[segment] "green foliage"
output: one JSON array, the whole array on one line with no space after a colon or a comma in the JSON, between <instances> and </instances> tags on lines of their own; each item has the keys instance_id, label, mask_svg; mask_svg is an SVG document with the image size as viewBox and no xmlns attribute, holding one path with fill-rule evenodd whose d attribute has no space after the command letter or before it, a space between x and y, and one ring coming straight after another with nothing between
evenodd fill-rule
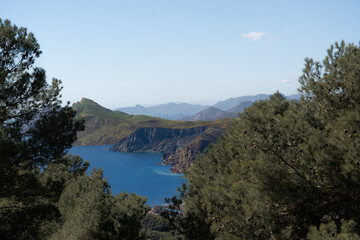
<instances>
[{"instance_id":1,"label":"green foliage","mask_svg":"<svg viewBox=\"0 0 360 240\"><path fill-rule=\"evenodd\" d=\"M66 186L61 195L57 204L62 217L62 222L61 226L51 237L51 239L142 239L140 234L141 226L141 220L149 209L149 207L144 205L146 201L146 197L141 197L134 194L129 195L124 192L115 196L112 195L107 181L103 180L103 171L93 169L89 176L83 175L79 175L67 181Z\"/></svg>"},{"instance_id":2,"label":"green foliage","mask_svg":"<svg viewBox=\"0 0 360 240\"><path fill-rule=\"evenodd\" d=\"M300 78L301 90L306 96L298 102L288 101L279 93L272 95L269 100L257 102L246 110L227 132L206 153L202 155L191 171L187 173L190 187L184 198L186 205L183 218L177 223L187 239L305 239L310 229L309 239L317 236L312 227L319 227L327 216L336 224L338 233L342 224L340 219L351 220L357 227L360 222L360 206L357 199L360 194L359 154L360 145L360 127L360 47L351 44L342 43L330 48L323 64L306 59L304 73Z\"/></svg>"},{"instance_id":3,"label":"green foliage","mask_svg":"<svg viewBox=\"0 0 360 240\"><path fill-rule=\"evenodd\" d=\"M101 106L93 101L89 99L83 98L81 102L73 104L73 109L79 113L81 113L81 116L84 117L91 116L95 115L111 119L117 120L121 120L131 118L131 116L125 113L118 111L112 111Z\"/></svg>"},{"instance_id":4,"label":"green foliage","mask_svg":"<svg viewBox=\"0 0 360 240\"><path fill-rule=\"evenodd\" d=\"M145 202L147 201L146 197L140 197L133 193L129 195L124 192L115 196L116 197L107 198L104 206L106 207L103 212L103 218L100 227L101 231L97 234L96 239L120 239L118 238L130 240L144 239L144 235L140 234L142 226L141 221L149 210L150 210L150 206L144 206Z\"/></svg>"},{"instance_id":5,"label":"green foliage","mask_svg":"<svg viewBox=\"0 0 360 240\"><path fill-rule=\"evenodd\" d=\"M341 223L341 230L342 231L338 232L336 224L332 221L326 224L321 224L318 230L315 226L311 227L309 232L307 236L307 239L312 240L359 240L360 236L354 233L354 230L356 225L354 221L344 222L343 220Z\"/></svg>"},{"instance_id":6,"label":"green foliage","mask_svg":"<svg viewBox=\"0 0 360 240\"><path fill-rule=\"evenodd\" d=\"M0 21L0 154L1 158L0 167L0 235L8 239L36 239L44 236L43 223L53 221L60 215L54 204L54 197L56 193L47 185L42 183L41 167L54 162L61 161L67 148L69 148L76 137L76 131L82 130L82 121L74 119L75 113L68 105L61 107L59 97L61 88L59 80L54 79L51 85L47 85L45 77L45 71L40 68L33 68L34 61L40 54L39 46L32 33L28 34L26 28L19 28L13 25L8 20Z\"/></svg>"},{"instance_id":7,"label":"green foliage","mask_svg":"<svg viewBox=\"0 0 360 240\"><path fill-rule=\"evenodd\" d=\"M145 218L142 221L143 230L142 230L145 236L145 239L150 240L177 240L182 239L180 235L173 229L165 219L160 216L159 216L152 214L147 214Z\"/></svg>"},{"instance_id":8,"label":"green foliage","mask_svg":"<svg viewBox=\"0 0 360 240\"><path fill-rule=\"evenodd\" d=\"M75 119L76 113L69 105L61 106L60 95L61 88L59 80L53 78L52 85L47 85L44 69L32 67L35 60L40 54L39 46L32 33L27 33L26 28L19 28L7 21L0 20L0 239L143 239L140 233L141 227L141 220L149 209L145 204L146 198L131 194L124 193L113 196L101 170L93 170L88 177L87 172L89 164L77 156L66 155L67 151L76 139L77 131L83 130L83 119Z\"/></svg>"}]
</instances>

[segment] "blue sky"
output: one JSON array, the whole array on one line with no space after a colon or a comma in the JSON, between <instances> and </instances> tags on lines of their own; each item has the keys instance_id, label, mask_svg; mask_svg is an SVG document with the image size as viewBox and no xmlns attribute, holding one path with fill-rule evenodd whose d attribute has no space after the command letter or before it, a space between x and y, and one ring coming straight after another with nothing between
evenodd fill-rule
<instances>
[{"instance_id":1,"label":"blue sky","mask_svg":"<svg viewBox=\"0 0 360 240\"><path fill-rule=\"evenodd\" d=\"M126 1L104 0L11 0L0 0L0 18L11 20L13 24L25 27L36 35L43 53L35 64L46 69L49 82L54 77L61 79L63 83L63 101L77 102L83 97L91 98L106 107L111 108L130 106L137 104L147 105L171 102L191 102L216 101L234 97L279 91L287 95L296 93L299 86L297 78L301 75L305 57L311 57L321 61L325 56L327 48L336 41L344 40L348 42L360 43L360 0L327 1L278 1L202 0L130 0Z\"/></svg>"}]
</instances>

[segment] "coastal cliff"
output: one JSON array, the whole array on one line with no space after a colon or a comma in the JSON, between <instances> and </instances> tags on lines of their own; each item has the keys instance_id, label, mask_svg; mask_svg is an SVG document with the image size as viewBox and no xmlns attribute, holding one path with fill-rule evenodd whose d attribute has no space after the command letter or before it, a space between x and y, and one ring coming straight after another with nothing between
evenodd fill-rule
<instances>
[{"instance_id":1,"label":"coastal cliff","mask_svg":"<svg viewBox=\"0 0 360 240\"><path fill-rule=\"evenodd\" d=\"M198 126L200 127L184 128L177 129L165 128L149 128L151 127L140 128L136 130L127 137L122 139L117 143L110 149L111 151L126 152L171 152L176 150L185 146L192 141L202 133L209 127L205 126Z\"/></svg>"},{"instance_id":2,"label":"coastal cliff","mask_svg":"<svg viewBox=\"0 0 360 240\"><path fill-rule=\"evenodd\" d=\"M228 125L228 122L225 120L217 122L191 121L174 121L143 115L131 115L118 111L112 111L103 107L92 100L84 98L79 102L74 103L72 107L77 113L79 117L85 119L85 130L77 133L77 139L74 145L112 145L117 143L122 139L130 136L130 134L140 128L157 128L159 132L161 128L176 129L185 129L203 126L211 126L213 125L222 127L224 125Z\"/></svg>"},{"instance_id":3,"label":"coastal cliff","mask_svg":"<svg viewBox=\"0 0 360 240\"><path fill-rule=\"evenodd\" d=\"M215 143L219 137L224 133L224 129L220 128L211 127L197 137L192 141L185 146L172 152L168 152L163 154L163 163L168 165L172 165L171 172L176 173L181 173L192 166L194 162L198 155L202 153L211 143Z\"/></svg>"},{"instance_id":4,"label":"coastal cliff","mask_svg":"<svg viewBox=\"0 0 360 240\"><path fill-rule=\"evenodd\" d=\"M126 152L163 152L163 164L172 165L171 172L180 173L192 166L192 164L198 154L202 152L211 143L216 142L217 138L223 133L224 129L204 126L177 129L163 128L140 128L121 140L110 149L111 151Z\"/></svg>"},{"instance_id":5,"label":"coastal cliff","mask_svg":"<svg viewBox=\"0 0 360 240\"><path fill-rule=\"evenodd\" d=\"M78 132L77 136L77 140L73 145L114 145L110 150L121 152L163 152L163 164L172 165L171 171L179 173L191 167L197 155L202 152L209 144L215 142L220 135L231 125L232 119L223 119L215 121L172 121L149 116L139 115L131 115L118 111L112 111L103 107L90 99L83 98L80 102L73 104L73 108L77 113L79 117L85 119L85 131Z\"/></svg>"}]
</instances>

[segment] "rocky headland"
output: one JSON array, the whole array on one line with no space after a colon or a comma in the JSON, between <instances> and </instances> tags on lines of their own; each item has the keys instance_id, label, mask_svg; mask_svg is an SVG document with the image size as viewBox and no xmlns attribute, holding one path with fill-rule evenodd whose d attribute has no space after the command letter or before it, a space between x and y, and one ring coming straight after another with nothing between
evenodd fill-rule
<instances>
[{"instance_id":1,"label":"rocky headland","mask_svg":"<svg viewBox=\"0 0 360 240\"><path fill-rule=\"evenodd\" d=\"M220 128L211 127L199 135L192 141L185 146L176 150L177 151L167 152L163 153L163 163L168 165L172 165L171 172L176 173L182 173L185 169L191 168L198 155L202 153L209 145L216 142L218 138L224 133L224 129Z\"/></svg>"},{"instance_id":2,"label":"rocky headland","mask_svg":"<svg viewBox=\"0 0 360 240\"><path fill-rule=\"evenodd\" d=\"M192 164L198 154L203 152L206 147L211 143L215 142L225 129L229 127L232 121L232 118L213 121L172 121L149 116L139 115L131 115L118 111L112 111L103 107L90 99L83 98L81 101L74 104L73 109L77 111L78 116L85 120L85 131L78 133L75 145L113 145L111 151L126 152L159 152L163 153L163 164L172 165L171 172L180 173L192 166Z\"/></svg>"},{"instance_id":3,"label":"rocky headland","mask_svg":"<svg viewBox=\"0 0 360 240\"><path fill-rule=\"evenodd\" d=\"M140 128L133 132L128 137L124 138L117 143L110 149L111 151L126 152L162 152L163 164L172 165L171 171L175 173L180 173L192 166L193 163L199 153L203 152L206 147L211 143L215 143L217 139L225 130L221 128L203 126L196 127L175 129L167 128Z\"/></svg>"}]
</instances>

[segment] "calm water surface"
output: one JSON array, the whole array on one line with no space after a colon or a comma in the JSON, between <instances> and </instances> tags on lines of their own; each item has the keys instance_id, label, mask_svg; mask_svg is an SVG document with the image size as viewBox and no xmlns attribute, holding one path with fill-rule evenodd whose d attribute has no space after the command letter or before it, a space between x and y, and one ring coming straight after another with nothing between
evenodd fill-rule
<instances>
[{"instance_id":1,"label":"calm water surface","mask_svg":"<svg viewBox=\"0 0 360 240\"><path fill-rule=\"evenodd\" d=\"M94 167L104 169L104 177L107 177L113 193L116 194L125 191L128 193L132 192L144 196L148 197L148 202L151 206L164 204L164 198L178 195L177 188L179 187L186 181L182 174L175 174L170 172L170 166L159 165L157 163L161 162L161 153L122 153L109 151L110 145L104 146L75 146L70 149L69 153L78 155L91 163L90 169Z\"/></svg>"}]
</instances>

